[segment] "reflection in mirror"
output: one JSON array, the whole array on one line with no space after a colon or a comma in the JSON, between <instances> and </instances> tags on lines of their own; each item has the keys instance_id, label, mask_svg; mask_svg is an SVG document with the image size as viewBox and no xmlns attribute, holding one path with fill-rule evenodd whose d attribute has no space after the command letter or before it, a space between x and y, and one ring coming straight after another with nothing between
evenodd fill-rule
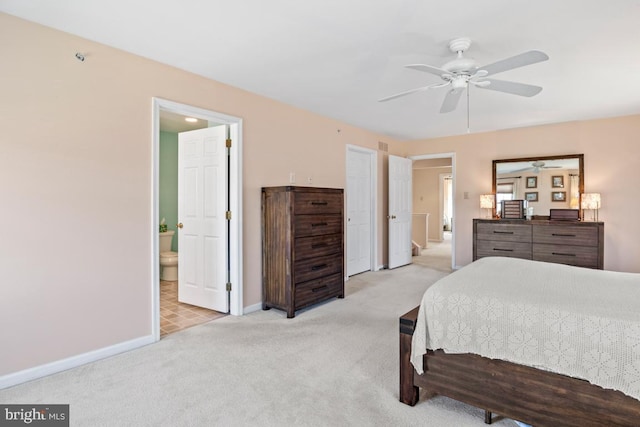
<instances>
[{"instance_id":1,"label":"reflection in mirror","mask_svg":"<svg viewBox=\"0 0 640 427\"><path fill-rule=\"evenodd\" d=\"M531 208L534 217L548 217L550 209L580 209L580 198L584 190L584 177L583 154L574 154L572 155L547 156L497 160L493 160L493 192L496 196L496 215L500 215L501 205L501 200L525 200L526 205Z\"/></svg>"}]
</instances>

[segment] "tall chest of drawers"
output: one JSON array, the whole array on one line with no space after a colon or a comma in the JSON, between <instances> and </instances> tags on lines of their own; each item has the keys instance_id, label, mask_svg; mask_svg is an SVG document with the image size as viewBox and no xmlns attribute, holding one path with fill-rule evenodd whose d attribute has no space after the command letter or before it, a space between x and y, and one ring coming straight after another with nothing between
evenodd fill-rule
<instances>
[{"instance_id":1,"label":"tall chest of drawers","mask_svg":"<svg viewBox=\"0 0 640 427\"><path fill-rule=\"evenodd\" d=\"M511 220L473 219L473 260L488 256L502 256L529 259L599 269L603 269L604 251L604 222L577 222L542 220L525 221L521 220Z\"/></svg>"},{"instance_id":2,"label":"tall chest of drawers","mask_svg":"<svg viewBox=\"0 0 640 427\"><path fill-rule=\"evenodd\" d=\"M344 298L343 221L343 189L289 186L262 188L262 270L263 274L262 295L262 308L266 310L272 308L285 310L288 318L294 317L296 311L302 308L333 297Z\"/></svg>"}]
</instances>

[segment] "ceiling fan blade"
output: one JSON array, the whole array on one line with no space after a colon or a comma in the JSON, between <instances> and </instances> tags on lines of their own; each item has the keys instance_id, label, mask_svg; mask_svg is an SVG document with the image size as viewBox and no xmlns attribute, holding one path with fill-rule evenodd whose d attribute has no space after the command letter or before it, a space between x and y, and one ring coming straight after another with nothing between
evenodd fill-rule
<instances>
[{"instance_id":1,"label":"ceiling fan blade","mask_svg":"<svg viewBox=\"0 0 640 427\"><path fill-rule=\"evenodd\" d=\"M480 81L473 80L469 80L469 84L470 83L477 87L486 87L490 85L491 84L490 81L484 80L478 80Z\"/></svg>"},{"instance_id":2,"label":"ceiling fan blade","mask_svg":"<svg viewBox=\"0 0 640 427\"><path fill-rule=\"evenodd\" d=\"M548 60L550 58L544 52L533 50L487 65L479 68L480 70L484 70L488 72L487 76L503 72L509 70Z\"/></svg>"},{"instance_id":3,"label":"ceiling fan blade","mask_svg":"<svg viewBox=\"0 0 640 427\"><path fill-rule=\"evenodd\" d=\"M463 89L453 89L449 91L445 97L441 108L440 113L447 113L455 110L458 104L460 98L463 92Z\"/></svg>"},{"instance_id":4,"label":"ceiling fan blade","mask_svg":"<svg viewBox=\"0 0 640 427\"><path fill-rule=\"evenodd\" d=\"M439 87L444 86L449 84L448 82L446 82L448 83L431 85L418 88L409 90L392 95L378 100L378 102L383 102L404 96L421 91L427 90L431 88Z\"/></svg>"},{"instance_id":5,"label":"ceiling fan blade","mask_svg":"<svg viewBox=\"0 0 640 427\"><path fill-rule=\"evenodd\" d=\"M483 80L491 83L487 86L482 86L478 85L477 87L488 90L492 90L502 92L523 96L527 97L531 97L537 94L542 91L542 87L520 83L515 82L491 79Z\"/></svg>"},{"instance_id":6,"label":"ceiling fan blade","mask_svg":"<svg viewBox=\"0 0 640 427\"><path fill-rule=\"evenodd\" d=\"M536 169L532 167L525 167L527 168L523 168L511 171L508 173L516 173L531 170Z\"/></svg>"},{"instance_id":7,"label":"ceiling fan blade","mask_svg":"<svg viewBox=\"0 0 640 427\"><path fill-rule=\"evenodd\" d=\"M450 75L451 73L443 69L438 68L433 66L422 64L410 64L404 66L408 68L429 73L442 77L444 75Z\"/></svg>"}]
</instances>

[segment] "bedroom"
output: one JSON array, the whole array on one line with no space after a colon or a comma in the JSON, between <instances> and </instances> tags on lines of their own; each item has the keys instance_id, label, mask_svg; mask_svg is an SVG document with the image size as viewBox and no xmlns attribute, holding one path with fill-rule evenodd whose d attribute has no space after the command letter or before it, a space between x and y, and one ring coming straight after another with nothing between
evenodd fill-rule
<instances>
[{"instance_id":1,"label":"bedroom","mask_svg":"<svg viewBox=\"0 0 640 427\"><path fill-rule=\"evenodd\" d=\"M602 219L606 222L605 269L640 273L639 223L635 219L640 208L633 189L640 177L635 158L640 121L638 101L623 113L608 117L495 131L428 138L411 141L374 132L310 112L94 42L3 14L0 18L3 108L2 183L12 183L11 189L3 185L3 222L10 225L3 236L5 267L0 315L3 325L19 323L14 329L2 328L0 340L13 350L3 354L0 375L8 375L150 335L151 313L148 260L150 252L150 145L151 97L156 96L244 118L243 188L244 308L260 304L260 221L259 194L261 186L286 184L291 170L313 177L314 185L344 187L345 143L377 150L379 140L389 144L389 153L401 156L456 152L456 261L461 266L471 262L471 219L480 215L478 196L491 190L491 163L492 159L570 153L585 153L585 189L603 194ZM384 157L378 156L379 200L383 200ZM386 213L382 202L376 209L380 225ZM379 247L384 247L384 226L377 229ZM87 52L84 63L75 60L75 52ZM385 264L383 250L379 251L378 264ZM113 316L113 307L118 307L119 316Z\"/></svg>"}]
</instances>

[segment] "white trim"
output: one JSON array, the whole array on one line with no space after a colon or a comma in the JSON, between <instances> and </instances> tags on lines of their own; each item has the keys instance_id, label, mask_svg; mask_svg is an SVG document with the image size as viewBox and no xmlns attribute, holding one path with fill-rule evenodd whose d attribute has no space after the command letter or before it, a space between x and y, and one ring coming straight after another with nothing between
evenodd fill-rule
<instances>
[{"instance_id":1,"label":"white trim","mask_svg":"<svg viewBox=\"0 0 640 427\"><path fill-rule=\"evenodd\" d=\"M0 377L0 389L6 388L50 375L122 353L139 348L152 343L156 341L153 335L146 336L127 341L103 348L84 353L60 360L31 368L6 375Z\"/></svg>"},{"instance_id":2,"label":"white trim","mask_svg":"<svg viewBox=\"0 0 640 427\"><path fill-rule=\"evenodd\" d=\"M242 250L243 234L242 221L243 215L242 206L242 173L242 142L243 138L242 134L243 124L242 119L238 118L236 124L230 126L230 136L232 140L231 154L230 193L230 208L233 214L230 226L230 281L233 285L230 295L230 314L238 316L244 314L243 305L243 263Z\"/></svg>"},{"instance_id":3,"label":"white trim","mask_svg":"<svg viewBox=\"0 0 640 427\"><path fill-rule=\"evenodd\" d=\"M243 315L243 289L242 226L242 126L243 122L241 118L163 99L154 97L152 104L153 130L152 137L152 190L151 223L152 249L151 260L152 278L151 282L152 296L152 333L156 341L160 340L159 311L159 270L158 233L159 221L158 217L159 205L158 171L159 167L159 118L161 109L166 111L198 118L212 122L229 125L231 138L233 142L231 149L230 182L230 206L232 213L230 228L230 280L232 284L232 289L230 293L230 315Z\"/></svg>"},{"instance_id":4,"label":"white trim","mask_svg":"<svg viewBox=\"0 0 640 427\"><path fill-rule=\"evenodd\" d=\"M377 177L378 169L377 165L378 159L378 154L376 150L366 148L350 144L346 144L345 160L345 166L348 167L348 161L346 161L346 157L349 151L354 151L370 155L370 167L371 203L370 210L371 214L370 225L370 240L372 243L370 263L371 271L377 271L381 268L377 265L378 249L377 229L378 221L377 211L378 201L377 202L378 188ZM348 171L345 170L346 176L348 176ZM348 277L346 271L345 269L345 277ZM345 238L346 245L348 243Z\"/></svg>"},{"instance_id":5,"label":"white trim","mask_svg":"<svg viewBox=\"0 0 640 427\"><path fill-rule=\"evenodd\" d=\"M460 267L456 265L456 235L457 227L454 225L457 218L456 213L456 201L455 197L456 193L456 186L457 182L456 177L456 152L448 152L446 153L428 154L409 156L409 159L416 160L430 159L449 158L451 159L451 164L452 170L451 174L452 178L452 214L453 220L451 225L452 231L452 242L451 265L452 269L457 271Z\"/></svg>"},{"instance_id":6,"label":"white trim","mask_svg":"<svg viewBox=\"0 0 640 427\"><path fill-rule=\"evenodd\" d=\"M253 305L245 307L244 306L243 314L247 314L258 311L262 309L262 303L258 303Z\"/></svg>"}]
</instances>

